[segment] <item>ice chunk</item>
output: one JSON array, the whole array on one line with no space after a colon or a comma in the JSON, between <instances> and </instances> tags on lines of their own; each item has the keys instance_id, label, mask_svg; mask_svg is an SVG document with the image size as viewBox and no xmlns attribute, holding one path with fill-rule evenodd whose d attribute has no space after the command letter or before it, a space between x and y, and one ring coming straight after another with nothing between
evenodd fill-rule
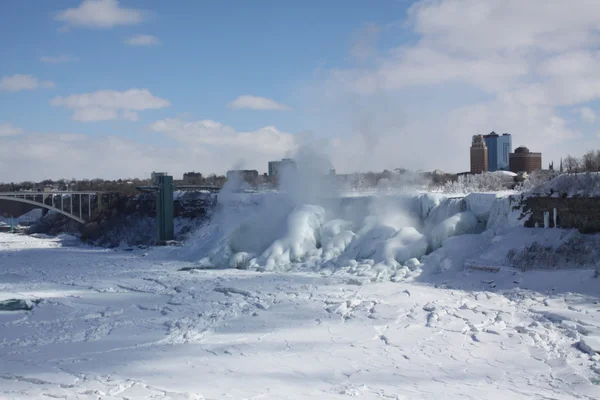
<instances>
[{"instance_id":1,"label":"ice chunk","mask_svg":"<svg viewBox=\"0 0 600 400\"><path fill-rule=\"evenodd\" d=\"M413 227L407 227L399 230L397 234L386 242L385 251L386 259L394 258L400 265L411 259L421 257L426 254L428 244L426 238Z\"/></svg>"},{"instance_id":2,"label":"ice chunk","mask_svg":"<svg viewBox=\"0 0 600 400\"><path fill-rule=\"evenodd\" d=\"M357 237L352 231L346 230L340 232L336 235L328 240L323 240L323 257L325 260L329 260L342 254L350 243Z\"/></svg>"},{"instance_id":3,"label":"ice chunk","mask_svg":"<svg viewBox=\"0 0 600 400\"><path fill-rule=\"evenodd\" d=\"M421 265L420 261L416 258L412 258L404 262L404 266L408 267L410 270L414 270L415 269L420 265Z\"/></svg>"},{"instance_id":4,"label":"ice chunk","mask_svg":"<svg viewBox=\"0 0 600 400\"><path fill-rule=\"evenodd\" d=\"M344 231L352 231L352 222L341 219L334 219L327 222L322 226L321 231L321 240L324 246L333 238L341 232Z\"/></svg>"},{"instance_id":5,"label":"ice chunk","mask_svg":"<svg viewBox=\"0 0 600 400\"><path fill-rule=\"evenodd\" d=\"M600 336L583 336L578 344L579 349L591 355L596 353L600 353Z\"/></svg>"},{"instance_id":6,"label":"ice chunk","mask_svg":"<svg viewBox=\"0 0 600 400\"><path fill-rule=\"evenodd\" d=\"M9 299L0 301L0 311L15 311L24 310L28 311L33 309L35 303L30 300L26 299Z\"/></svg>"},{"instance_id":7,"label":"ice chunk","mask_svg":"<svg viewBox=\"0 0 600 400\"><path fill-rule=\"evenodd\" d=\"M251 260L255 257L253 254L245 252L238 252L233 255L229 260L229 267L231 268L238 269L242 269L247 268Z\"/></svg>"}]
</instances>

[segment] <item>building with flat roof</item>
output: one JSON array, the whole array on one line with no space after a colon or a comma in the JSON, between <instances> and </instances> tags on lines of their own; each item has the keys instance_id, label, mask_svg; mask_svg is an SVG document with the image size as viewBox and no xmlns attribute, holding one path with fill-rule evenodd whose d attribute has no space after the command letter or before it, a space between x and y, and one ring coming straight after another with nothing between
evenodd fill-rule
<instances>
[{"instance_id":1,"label":"building with flat roof","mask_svg":"<svg viewBox=\"0 0 600 400\"><path fill-rule=\"evenodd\" d=\"M227 180L231 180L235 178L239 177L244 181L251 183L255 180L257 179L259 174L257 170L229 170L231 171L227 171Z\"/></svg>"},{"instance_id":2,"label":"building with flat roof","mask_svg":"<svg viewBox=\"0 0 600 400\"><path fill-rule=\"evenodd\" d=\"M293 168L297 167L295 161L289 158L285 158L280 161L272 161L268 162L268 173L269 177L278 177L283 169L288 167Z\"/></svg>"},{"instance_id":3,"label":"building with flat roof","mask_svg":"<svg viewBox=\"0 0 600 400\"><path fill-rule=\"evenodd\" d=\"M483 136L488 152L488 171L509 170L509 155L512 151L512 138L510 134L506 133L499 135L493 131L489 134Z\"/></svg>"},{"instance_id":4,"label":"building with flat roof","mask_svg":"<svg viewBox=\"0 0 600 400\"><path fill-rule=\"evenodd\" d=\"M531 152L526 146L521 146L516 148L514 152L509 154L509 168L511 172L518 173L523 172L530 173L534 171L542 169L542 154L538 152L537 153Z\"/></svg>"},{"instance_id":5,"label":"building with flat roof","mask_svg":"<svg viewBox=\"0 0 600 400\"><path fill-rule=\"evenodd\" d=\"M476 174L488 171L488 151L483 135L474 135L472 138L472 144L470 150L470 172Z\"/></svg>"},{"instance_id":6,"label":"building with flat roof","mask_svg":"<svg viewBox=\"0 0 600 400\"><path fill-rule=\"evenodd\" d=\"M201 185L203 181L202 180L202 174L198 172L188 172L183 174L183 179L182 181L184 185Z\"/></svg>"}]
</instances>

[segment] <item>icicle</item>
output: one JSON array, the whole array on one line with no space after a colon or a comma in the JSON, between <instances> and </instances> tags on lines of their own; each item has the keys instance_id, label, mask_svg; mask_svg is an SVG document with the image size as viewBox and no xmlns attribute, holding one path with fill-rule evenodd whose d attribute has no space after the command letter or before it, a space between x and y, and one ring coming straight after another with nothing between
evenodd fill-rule
<instances>
[{"instance_id":1,"label":"icicle","mask_svg":"<svg viewBox=\"0 0 600 400\"><path fill-rule=\"evenodd\" d=\"M550 226L550 213L547 211L545 211L543 216L544 218L544 228L549 228Z\"/></svg>"},{"instance_id":2,"label":"icicle","mask_svg":"<svg viewBox=\"0 0 600 400\"><path fill-rule=\"evenodd\" d=\"M559 227L558 226L557 223L557 209L555 208L553 208L553 223L555 228Z\"/></svg>"}]
</instances>

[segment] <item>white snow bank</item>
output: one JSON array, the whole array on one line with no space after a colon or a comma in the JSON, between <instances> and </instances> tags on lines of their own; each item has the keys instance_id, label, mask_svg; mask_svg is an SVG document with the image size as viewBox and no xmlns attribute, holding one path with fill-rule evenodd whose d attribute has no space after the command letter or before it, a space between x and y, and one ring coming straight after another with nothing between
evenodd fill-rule
<instances>
[{"instance_id":1,"label":"white snow bank","mask_svg":"<svg viewBox=\"0 0 600 400\"><path fill-rule=\"evenodd\" d=\"M31 224L42 218L42 216L43 210L40 208L36 208L22 215L15 220L19 224Z\"/></svg>"},{"instance_id":2,"label":"white snow bank","mask_svg":"<svg viewBox=\"0 0 600 400\"><path fill-rule=\"evenodd\" d=\"M503 175L514 177L518 175L518 174L511 171L506 171L502 170L500 171L496 171L496 173Z\"/></svg>"},{"instance_id":3,"label":"white snow bank","mask_svg":"<svg viewBox=\"0 0 600 400\"><path fill-rule=\"evenodd\" d=\"M480 234L468 234L448 238L441 247L422 258L422 270L433 271L446 271L452 269L461 272L465 266L474 266L504 268L523 270L537 269L542 270L575 269L593 269L598 267L597 261L600 253L600 235L586 235L574 230L514 227L503 225L494 230L488 230Z\"/></svg>"},{"instance_id":4,"label":"white snow bank","mask_svg":"<svg viewBox=\"0 0 600 400\"><path fill-rule=\"evenodd\" d=\"M549 196L558 197L565 195L570 197L575 196L587 196L591 197L600 196L600 173L580 173L578 174L563 174L526 192L525 195Z\"/></svg>"}]
</instances>

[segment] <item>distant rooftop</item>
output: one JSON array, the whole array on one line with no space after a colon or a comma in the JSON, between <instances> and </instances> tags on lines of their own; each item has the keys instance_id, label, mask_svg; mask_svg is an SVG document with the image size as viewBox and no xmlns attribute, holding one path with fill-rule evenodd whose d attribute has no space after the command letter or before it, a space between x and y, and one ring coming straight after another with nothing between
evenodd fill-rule
<instances>
[{"instance_id":1,"label":"distant rooftop","mask_svg":"<svg viewBox=\"0 0 600 400\"><path fill-rule=\"evenodd\" d=\"M514 153L521 154L529 154L530 152L530 151L527 147L523 146L519 146L519 147L515 149Z\"/></svg>"}]
</instances>

